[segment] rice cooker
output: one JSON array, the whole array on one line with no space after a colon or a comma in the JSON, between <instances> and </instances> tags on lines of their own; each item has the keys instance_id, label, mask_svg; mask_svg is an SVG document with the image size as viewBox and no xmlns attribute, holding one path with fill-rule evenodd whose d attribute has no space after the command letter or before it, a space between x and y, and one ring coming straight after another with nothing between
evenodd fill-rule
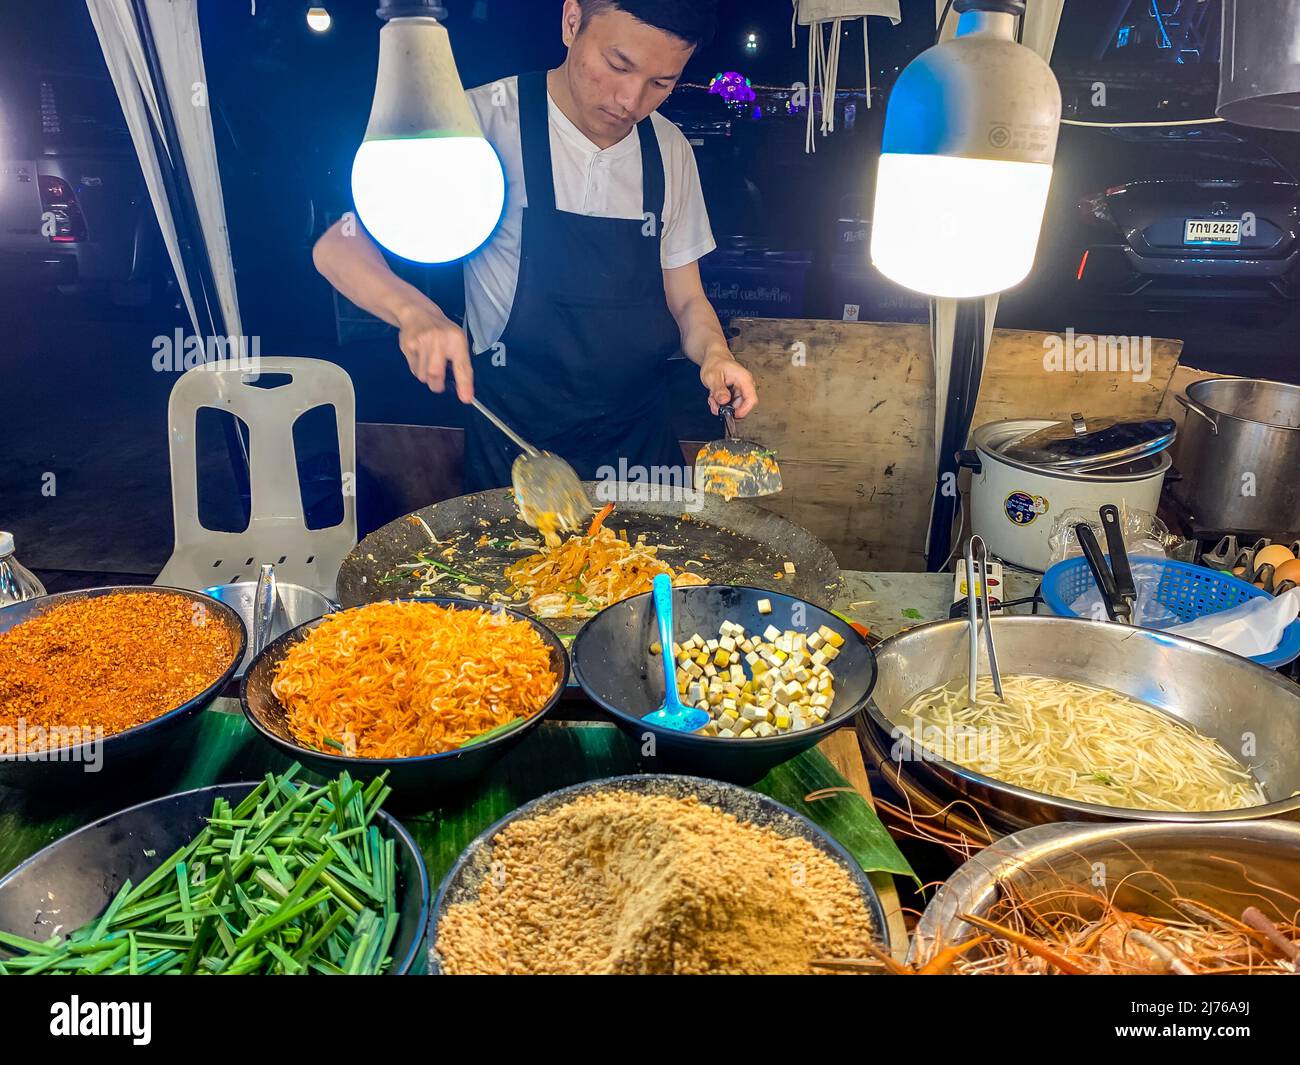
<instances>
[{"instance_id":1,"label":"rice cooker","mask_svg":"<svg viewBox=\"0 0 1300 1065\"><path fill-rule=\"evenodd\" d=\"M990 552L1008 563L1040 572L1048 567L1050 555L1049 537L1056 516L1074 507L1095 511L1106 503L1156 514L1165 475L1172 464L1166 450L1175 438L1176 424L1170 420L1088 423L1077 413L1069 422L1035 419L1010 419L983 425L972 434L973 451L963 453L962 464L972 470L971 493L972 531L984 539Z\"/></svg>"}]
</instances>

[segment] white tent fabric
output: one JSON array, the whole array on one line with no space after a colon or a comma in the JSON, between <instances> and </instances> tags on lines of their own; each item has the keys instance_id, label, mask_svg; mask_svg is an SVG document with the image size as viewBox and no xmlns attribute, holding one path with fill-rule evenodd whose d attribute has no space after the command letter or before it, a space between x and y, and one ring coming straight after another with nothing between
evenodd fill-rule
<instances>
[{"instance_id":1,"label":"white tent fabric","mask_svg":"<svg viewBox=\"0 0 1300 1065\"><path fill-rule=\"evenodd\" d=\"M113 79L190 318L199 336L206 333L195 310L194 293L200 287L196 279L187 277L180 253L176 225L164 187L161 167L174 161L160 158L151 132L162 128L159 92L165 92L194 198L213 276L221 319L228 337L240 346L229 351L247 357L241 326L212 125L207 97L207 85L198 27L197 0L143 0L165 84L155 86L129 0L85 0Z\"/></svg>"},{"instance_id":2,"label":"white tent fabric","mask_svg":"<svg viewBox=\"0 0 1300 1065\"><path fill-rule=\"evenodd\" d=\"M180 257L174 220L162 183L159 158L149 129L160 125L156 97L146 71L146 65L139 38L126 5L115 0L87 0L87 5L136 150L182 297L196 332L200 331L191 291Z\"/></svg>"},{"instance_id":3,"label":"white tent fabric","mask_svg":"<svg viewBox=\"0 0 1300 1065\"><path fill-rule=\"evenodd\" d=\"M816 134L815 99L820 92L822 101L821 132L823 136L835 131L835 98L844 33L843 28L845 22L861 17L863 24L863 47L866 76L866 105L871 107L870 62L868 16L887 16L894 26L901 21L899 0L792 0L794 11L791 30L793 48L797 43L796 25L809 25L808 118L806 152L816 152ZM831 31L828 45L825 32L828 27Z\"/></svg>"}]
</instances>

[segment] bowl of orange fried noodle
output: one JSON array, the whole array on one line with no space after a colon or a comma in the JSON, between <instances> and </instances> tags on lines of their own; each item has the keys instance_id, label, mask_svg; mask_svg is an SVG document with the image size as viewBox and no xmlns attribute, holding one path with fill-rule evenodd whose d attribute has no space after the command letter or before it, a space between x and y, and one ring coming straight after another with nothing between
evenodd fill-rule
<instances>
[{"instance_id":1,"label":"bowl of orange fried noodle","mask_svg":"<svg viewBox=\"0 0 1300 1065\"><path fill-rule=\"evenodd\" d=\"M258 732L287 756L329 776L345 769L356 778L369 779L385 771L397 797L449 790L473 781L538 725L558 701L568 680L568 658L561 641L541 624L511 610L458 599L422 598L375 603L325 616L295 628L267 646L249 667L240 691L245 716Z\"/></svg>"}]
</instances>

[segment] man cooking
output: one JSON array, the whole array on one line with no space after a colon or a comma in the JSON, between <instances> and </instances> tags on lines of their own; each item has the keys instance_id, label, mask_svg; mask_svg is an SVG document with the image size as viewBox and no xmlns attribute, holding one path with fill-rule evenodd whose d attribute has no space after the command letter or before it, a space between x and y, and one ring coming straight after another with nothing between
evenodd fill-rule
<instances>
[{"instance_id":1,"label":"man cooking","mask_svg":"<svg viewBox=\"0 0 1300 1065\"><path fill-rule=\"evenodd\" d=\"M465 330L389 269L376 243L354 227L333 226L313 249L316 267L344 296L399 329L399 344L413 374L435 392L444 392L449 369L462 403L477 397L525 439L568 460L583 479L609 478L621 465L681 469L684 457L669 423L667 359L680 350L698 366L712 412L732 401L738 418L752 411L758 401L752 375L735 360L701 283L698 260L715 248L692 150L678 128L655 112L673 90L696 49L711 40L716 24L716 0L563 0L562 35L569 55L559 68L485 85L466 94L487 138L502 159L508 188L504 217L490 240L465 262L468 341ZM518 448L477 413L467 425L464 489L468 492L508 486Z\"/></svg>"}]
</instances>

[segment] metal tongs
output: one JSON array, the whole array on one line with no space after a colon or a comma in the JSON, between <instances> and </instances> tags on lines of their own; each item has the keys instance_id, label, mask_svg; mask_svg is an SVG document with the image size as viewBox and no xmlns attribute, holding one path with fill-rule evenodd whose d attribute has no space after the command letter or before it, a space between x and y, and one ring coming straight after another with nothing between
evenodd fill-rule
<instances>
[{"instance_id":1,"label":"metal tongs","mask_svg":"<svg viewBox=\"0 0 1300 1065\"><path fill-rule=\"evenodd\" d=\"M1118 508L1110 503L1099 508L1100 520L1106 537L1109 556L1109 565L1090 526L1081 522L1075 526L1076 535L1100 592L1103 605L1110 620L1133 625L1136 589L1123 536Z\"/></svg>"},{"instance_id":2,"label":"metal tongs","mask_svg":"<svg viewBox=\"0 0 1300 1065\"><path fill-rule=\"evenodd\" d=\"M969 539L965 561L969 631L969 652L968 697L972 706L978 705L977 692L979 646L979 620L982 606L989 669L995 693L1000 701L1004 699L1003 691L994 643L988 585L988 552L982 537L975 535ZM977 605L977 583L979 588L979 601ZM978 581L976 575L977 555L978 559Z\"/></svg>"},{"instance_id":3,"label":"metal tongs","mask_svg":"<svg viewBox=\"0 0 1300 1065\"><path fill-rule=\"evenodd\" d=\"M252 656L259 655L273 637L279 600L278 587L273 564L267 563L261 565L254 595L252 618Z\"/></svg>"}]
</instances>

